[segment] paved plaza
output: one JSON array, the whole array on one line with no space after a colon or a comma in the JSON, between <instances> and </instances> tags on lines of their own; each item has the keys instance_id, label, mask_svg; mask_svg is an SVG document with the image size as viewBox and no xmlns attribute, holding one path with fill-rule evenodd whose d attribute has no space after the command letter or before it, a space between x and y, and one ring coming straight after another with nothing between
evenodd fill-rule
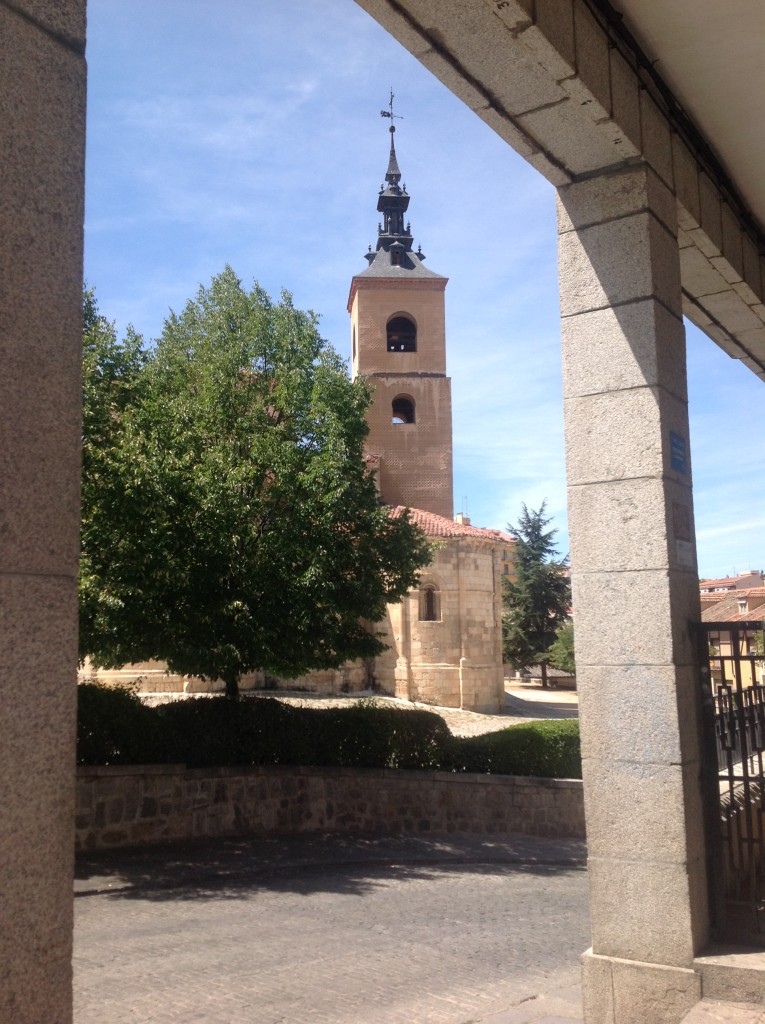
<instances>
[{"instance_id":1,"label":"paved plaza","mask_svg":"<svg viewBox=\"0 0 765 1024\"><path fill-rule=\"evenodd\" d=\"M480 1024L566 1024L580 1020L579 955L590 944L583 843L517 837L462 839L315 836L221 840L85 855L78 860L75 907L75 1024Z\"/></svg>"}]
</instances>

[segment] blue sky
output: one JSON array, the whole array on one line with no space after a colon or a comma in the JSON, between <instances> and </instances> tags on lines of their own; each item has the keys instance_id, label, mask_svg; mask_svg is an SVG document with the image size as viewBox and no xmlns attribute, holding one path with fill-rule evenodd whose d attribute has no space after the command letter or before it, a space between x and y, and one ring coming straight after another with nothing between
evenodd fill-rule
<instances>
[{"instance_id":1,"label":"blue sky","mask_svg":"<svg viewBox=\"0 0 765 1024\"><path fill-rule=\"evenodd\" d=\"M377 236L376 197L387 163L389 122L379 117L391 86L396 94L398 158L411 200L409 210L415 242L428 256L427 267L450 278L447 290L447 357L454 404L455 511L466 509L476 525L500 527L517 520L522 502L535 509L546 499L563 554L567 549L554 189L350 0L89 0L89 75L85 268L102 310L122 332L129 322L148 339L156 337L170 308L176 310L228 262L248 285L255 279L274 295L286 287L300 306L320 313L322 334L347 358L350 344L346 305L351 276L367 267L362 255ZM708 578L765 566L765 510L757 481L765 480L765 436L762 382L688 325L691 440L700 575Z\"/></svg>"}]
</instances>

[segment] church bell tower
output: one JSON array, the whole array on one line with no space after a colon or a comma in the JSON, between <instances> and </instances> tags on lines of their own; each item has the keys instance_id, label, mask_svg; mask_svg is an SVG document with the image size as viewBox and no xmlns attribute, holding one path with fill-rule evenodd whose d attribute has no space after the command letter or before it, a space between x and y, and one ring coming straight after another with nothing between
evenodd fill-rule
<instances>
[{"instance_id":1,"label":"church bell tower","mask_svg":"<svg viewBox=\"0 0 765 1024\"><path fill-rule=\"evenodd\" d=\"M369 431L365 446L368 463L376 470L381 499L387 504L421 509L452 519L453 511L451 386L446 374L444 293L448 279L425 268L422 249L413 250L411 228L405 217L410 198L401 180L394 143L395 127L391 122L389 164L378 196L377 209L381 216L375 250L365 254L369 266L352 279L348 304L352 336L352 375L365 377L373 387L372 403L367 415ZM391 95L391 110L382 114L393 119Z\"/></svg>"}]
</instances>

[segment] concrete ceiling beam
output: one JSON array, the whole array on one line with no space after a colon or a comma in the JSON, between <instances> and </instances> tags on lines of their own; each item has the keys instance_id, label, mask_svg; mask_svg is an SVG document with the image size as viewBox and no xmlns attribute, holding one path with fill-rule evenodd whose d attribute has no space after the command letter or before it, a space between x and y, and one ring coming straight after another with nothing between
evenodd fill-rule
<instances>
[{"instance_id":1,"label":"concrete ceiling beam","mask_svg":"<svg viewBox=\"0 0 765 1024\"><path fill-rule=\"evenodd\" d=\"M686 315L718 344L765 379L765 235L712 156L714 145L699 145L699 132L689 130L670 94L657 86L655 74L616 38L614 26L599 16L599 6L587 0L400 0L356 0L365 9L555 187L645 161L675 195L684 251L682 265Z\"/></svg>"}]
</instances>

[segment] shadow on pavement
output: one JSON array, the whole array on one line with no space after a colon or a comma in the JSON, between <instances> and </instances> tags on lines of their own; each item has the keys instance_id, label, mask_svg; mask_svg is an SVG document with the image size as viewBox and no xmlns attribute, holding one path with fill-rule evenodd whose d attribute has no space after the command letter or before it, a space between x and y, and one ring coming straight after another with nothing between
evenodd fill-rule
<instances>
[{"instance_id":1,"label":"shadow on pavement","mask_svg":"<svg viewBox=\"0 0 765 1024\"><path fill-rule=\"evenodd\" d=\"M76 858L75 897L105 896L117 899L165 900L234 899L263 890L309 893L324 891L362 896L393 881L430 879L450 873L516 874L523 873L548 876L584 870L585 844L578 840L550 840L524 836L465 838L351 836L332 834L262 838L217 838L139 848L81 853Z\"/></svg>"}]
</instances>

